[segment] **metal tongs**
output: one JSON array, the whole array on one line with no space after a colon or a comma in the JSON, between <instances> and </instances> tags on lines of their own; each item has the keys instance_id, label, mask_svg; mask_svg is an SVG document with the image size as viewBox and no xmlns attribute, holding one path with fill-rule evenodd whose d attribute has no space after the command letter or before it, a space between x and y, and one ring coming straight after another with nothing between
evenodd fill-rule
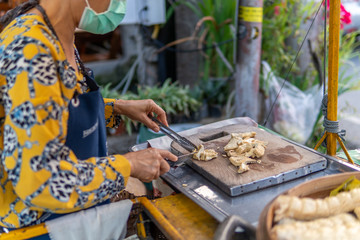
<instances>
[{"instance_id":1,"label":"metal tongs","mask_svg":"<svg viewBox=\"0 0 360 240\"><path fill-rule=\"evenodd\" d=\"M182 147L191 153L192 152L196 149L197 149L197 146L186 138L181 136L171 129L160 122L157 118L153 117L152 116L152 120L159 125L161 131L177 143Z\"/></svg>"}]
</instances>

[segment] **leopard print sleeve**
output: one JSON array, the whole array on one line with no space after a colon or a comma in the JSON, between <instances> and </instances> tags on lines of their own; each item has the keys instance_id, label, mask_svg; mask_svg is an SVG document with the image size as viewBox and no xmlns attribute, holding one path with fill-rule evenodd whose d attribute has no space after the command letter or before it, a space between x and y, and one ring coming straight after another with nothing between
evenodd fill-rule
<instances>
[{"instance_id":1,"label":"leopard print sleeve","mask_svg":"<svg viewBox=\"0 0 360 240\"><path fill-rule=\"evenodd\" d=\"M120 125L121 121L121 117L120 115L114 114L114 105L115 99L110 99L104 98L105 108L105 118L106 126L110 128L116 128Z\"/></svg>"},{"instance_id":2,"label":"leopard print sleeve","mask_svg":"<svg viewBox=\"0 0 360 240\"><path fill-rule=\"evenodd\" d=\"M41 18L35 15L25 15L6 28L0 35L0 139L1 160L0 165L0 184L3 190L0 194L0 210L0 225L15 228L25 226L33 223L45 212L66 213L89 207L114 195L124 188L130 173L130 163L122 156L118 155L99 158L95 157L79 161L76 156L65 144L67 134L68 104L74 93L79 76L70 68L60 45L47 29Z\"/></svg>"}]
</instances>

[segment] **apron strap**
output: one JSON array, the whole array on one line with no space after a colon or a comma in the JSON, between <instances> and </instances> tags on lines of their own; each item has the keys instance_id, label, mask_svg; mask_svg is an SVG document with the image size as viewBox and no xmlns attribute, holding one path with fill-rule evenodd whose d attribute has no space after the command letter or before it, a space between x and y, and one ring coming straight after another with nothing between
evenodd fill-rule
<instances>
[{"instance_id":1,"label":"apron strap","mask_svg":"<svg viewBox=\"0 0 360 240\"><path fill-rule=\"evenodd\" d=\"M99 87L96 83L94 79L94 75L91 69L85 67L82 61L81 61L79 53L77 49L75 47L75 54L76 60L80 66L80 69L83 74L85 78L85 80L87 84L90 89L90 91L95 91L99 89Z\"/></svg>"}]
</instances>

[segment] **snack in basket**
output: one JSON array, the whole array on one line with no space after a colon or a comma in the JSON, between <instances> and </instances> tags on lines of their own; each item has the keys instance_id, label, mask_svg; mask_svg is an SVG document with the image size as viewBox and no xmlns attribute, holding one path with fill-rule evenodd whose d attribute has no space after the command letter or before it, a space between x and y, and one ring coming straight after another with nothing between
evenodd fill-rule
<instances>
[{"instance_id":1,"label":"snack in basket","mask_svg":"<svg viewBox=\"0 0 360 240\"><path fill-rule=\"evenodd\" d=\"M346 213L343 213L327 218L322 218L310 221L298 221L290 219L283 219L281 223L277 225L272 229L271 234L273 239L284 240L298 240L309 239L317 240L324 239L328 240L333 239L350 240L359 239L360 227L360 221L355 218L352 214Z\"/></svg>"},{"instance_id":2,"label":"snack in basket","mask_svg":"<svg viewBox=\"0 0 360 240\"><path fill-rule=\"evenodd\" d=\"M360 206L360 189L356 188L348 192L342 192L335 196L327 197L323 199L301 198L294 196L280 195L275 201L275 216L274 218L275 222L279 222L281 219L289 217L298 220L310 220L318 218L322 218L332 216L337 214L342 213L353 211L356 207Z\"/></svg>"},{"instance_id":3,"label":"snack in basket","mask_svg":"<svg viewBox=\"0 0 360 240\"><path fill-rule=\"evenodd\" d=\"M296 196L280 195L274 202L274 221L275 225L271 231L272 239L286 240L301 239L314 239L318 240L323 239L360 239L360 181L353 177L351 177L341 185L332 191L331 190L330 196L323 199L301 198Z\"/></svg>"},{"instance_id":4,"label":"snack in basket","mask_svg":"<svg viewBox=\"0 0 360 240\"><path fill-rule=\"evenodd\" d=\"M231 138L227 145L224 148L225 151L230 161L233 165L238 167L238 173L242 173L247 171L250 169L248 164L255 163L261 163L261 160L254 160L257 158L261 158L265 154L265 150L267 142L262 141L255 139L256 132L248 132L244 133L232 133Z\"/></svg>"},{"instance_id":5,"label":"snack in basket","mask_svg":"<svg viewBox=\"0 0 360 240\"><path fill-rule=\"evenodd\" d=\"M213 159L217 157L218 155L218 153L213 149L205 149L203 145L198 146L198 149L194 150L193 154L193 158L197 160L204 161L208 161Z\"/></svg>"}]
</instances>

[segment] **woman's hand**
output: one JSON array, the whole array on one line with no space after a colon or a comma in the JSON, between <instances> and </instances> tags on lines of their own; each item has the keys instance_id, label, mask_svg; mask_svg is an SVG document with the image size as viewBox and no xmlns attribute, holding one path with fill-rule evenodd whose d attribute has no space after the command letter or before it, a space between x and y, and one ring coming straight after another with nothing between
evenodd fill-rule
<instances>
[{"instance_id":1,"label":"woman's hand","mask_svg":"<svg viewBox=\"0 0 360 240\"><path fill-rule=\"evenodd\" d=\"M133 120L138 121L144 124L149 128L156 132L160 130L158 125L154 121L153 122L149 116L153 116L154 112L157 116L157 119L167 126L168 126L166 115L165 111L152 100L148 99L146 100L119 100L115 101L114 108L115 114L124 115L128 117Z\"/></svg>"},{"instance_id":2,"label":"woman's hand","mask_svg":"<svg viewBox=\"0 0 360 240\"><path fill-rule=\"evenodd\" d=\"M169 171L170 167L168 163L166 162L165 158L172 161L177 161L177 157L168 151L153 148L149 148L144 150L134 152L130 152L124 155L125 159L126 157L130 163L131 167L131 176L140 180L144 182L149 182L155 179L159 178L159 176Z\"/></svg>"}]
</instances>

